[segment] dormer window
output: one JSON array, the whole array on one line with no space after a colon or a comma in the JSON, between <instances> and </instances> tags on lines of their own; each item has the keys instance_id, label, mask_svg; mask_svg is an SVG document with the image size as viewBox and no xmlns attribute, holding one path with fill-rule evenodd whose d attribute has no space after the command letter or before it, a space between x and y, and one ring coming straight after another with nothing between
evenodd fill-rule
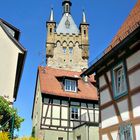
<instances>
[{"instance_id":1,"label":"dormer window","mask_svg":"<svg viewBox=\"0 0 140 140\"><path fill-rule=\"evenodd\" d=\"M77 92L77 85L76 82L77 84L76 80L65 79L65 91Z\"/></svg>"}]
</instances>

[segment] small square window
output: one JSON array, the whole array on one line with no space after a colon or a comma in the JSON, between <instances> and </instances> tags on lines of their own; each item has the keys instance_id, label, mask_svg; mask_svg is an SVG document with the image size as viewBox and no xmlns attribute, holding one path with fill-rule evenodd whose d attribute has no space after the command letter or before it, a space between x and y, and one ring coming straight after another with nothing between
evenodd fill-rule
<instances>
[{"instance_id":1,"label":"small square window","mask_svg":"<svg viewBox=\"0 0 140 140\"><path fill-rule=\"evenodd\" d=\"M81 140L81 136L77 136L77 140Z\"/></svg>"},{"instance_id":2,"label":"small square window","mask_svg":"<svg viewBox=\"0 0 140 140\"><path fill-rule=\"evenodd\" d=\"M113 85L114 97L116 97L116 98L121 96L125 94L127 91L126 78L124 65L125 64L121 63L120 64L114 67L112 71L112 76L113 80L112 78Z\"/></svg>"},{"instance_id":3,"label":"small square window","mask_svg":"<svg viewBox=\"0 0 140 140\"><path fill-rule=\"evenodd\" d=\"M132 130L131 124L124 124L120 126L119 129L119 134L120 140L133 140L133 136L132 133L133 135Z\"/></svg>"},{"instance_id":4,"label":"small square window","mask_svg":"<svg viewBox=\"0 0 140 140\"><path fill-rule=\"evenodd\" d=\"M63 140L63 137L58 137L58 140Z\"/></svg>"},{"instance_id":5,"label":"small square window","mask_svg":"<svg viewBox=\"0 0 140 140\"><path fill-rule=\"evenodd\" d=\"M73 80L65 79L65 91L69 91L76 92L77 91L76 80Z\"/></svg>"},{"instance_id":6,"label":"small square window","mask_svg":"<svg viewBox=\"0 0 140 140\"><path fill-rule=\"evenodd\" d=\"M77 121L78 117L78 107L71 107L71 117L72 119L76 119Z\"/></svg>"}]
</instances>

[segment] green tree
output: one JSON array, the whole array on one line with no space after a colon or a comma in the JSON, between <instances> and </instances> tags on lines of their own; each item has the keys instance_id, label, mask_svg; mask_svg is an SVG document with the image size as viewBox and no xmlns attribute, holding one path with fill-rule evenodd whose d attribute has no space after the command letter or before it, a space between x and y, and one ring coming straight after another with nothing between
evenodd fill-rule
<instances>
[{"instance_id":1,"label":"green tree","mask_svg":"<svg viewBox=\"0 0 140 140\"><path fill-rule=\"evenodd\" d=\"M10 102L9 102L2 97L0 95L0 129L3 131L9 132L11 127L11 122L12 124L11 119L13 115L14 117L14 124L13 128L19 130L21 124L24 120L24 119L18 116L17 111L15 108L11 107L10 106Z\"/></svg>"}]
</instances>

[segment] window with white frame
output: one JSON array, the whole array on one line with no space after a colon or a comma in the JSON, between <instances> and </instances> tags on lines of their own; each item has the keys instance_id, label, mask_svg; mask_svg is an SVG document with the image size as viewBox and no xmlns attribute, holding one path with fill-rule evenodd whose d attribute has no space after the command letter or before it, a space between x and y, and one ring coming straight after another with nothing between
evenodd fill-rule
<instances>
[{"instance_id":1,"label":"window with white frame","mask_svg":"<svg viewBox=\"0 0 140 140\"><path fill-rule=\"evenodd\" d=\"M124 124L120 126L119 129L119 134L120 140L133 140L133 137L132 128L131 124Z\"/></svg>"},{"instance_id":2,"label":"window with white frame","mask_svg":"<svg viewBox=\"0 0 140 140\"><path fill-rule=\"evenodd\" d=\"M69 91L76 92L77 91L77 87L76 80L65 79L65 91Z\"/></svg>"},{"instance_id":3,"label":"window with white frame","mask_svg":"<svg viewBox=\"0 0 140 140\"><path fill-rule=\"evenodd\" d=\"M113 84L114 96L117 97L125 93L126 93L127 89L126 84L126 78L124 65L125 64L121 63L120 64L114 67L112 72L113 74Z\"/></svg>"},{"instance_id":4,"label":"window with white frame","mask_svg":"<svg viewBox=\"0 0 140 140\"><path fill-rule=\"evenodd\" d=\"M71 118L74 119L78 119L78 107L71 107Z\"/></svg>"}]
</instances>

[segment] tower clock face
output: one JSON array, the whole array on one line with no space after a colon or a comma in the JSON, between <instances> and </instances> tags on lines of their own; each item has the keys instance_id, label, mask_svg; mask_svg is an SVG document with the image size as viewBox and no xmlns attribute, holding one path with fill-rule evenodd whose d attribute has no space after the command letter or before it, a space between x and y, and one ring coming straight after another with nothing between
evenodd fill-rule
<instances>
[{"instance_id":1,"label":"tower clock face","mask_svg":"<svg viewBox=\"0 0 140 140\"><path fill-rule=\"evenodd\" d=\"M65 23L66 28L70 28L70 23L68 19L67 19Z\"/></svg>"}]
</instances>

